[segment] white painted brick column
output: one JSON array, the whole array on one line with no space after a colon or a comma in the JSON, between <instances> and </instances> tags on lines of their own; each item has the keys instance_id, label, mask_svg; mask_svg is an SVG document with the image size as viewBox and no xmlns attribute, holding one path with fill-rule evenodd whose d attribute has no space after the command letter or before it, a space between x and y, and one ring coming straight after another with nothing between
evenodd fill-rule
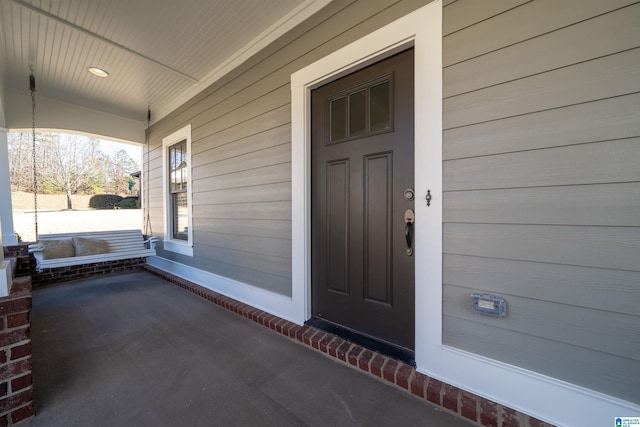
<instances>
[{"instance_id":1,"label":"white painted brick column","mask_svg":"<svg viewBox=\"0 0 640 427\"><path fill-rule=\"evenodd\" d=\"M6 246L16 245L18 243L14 231L10 182L9 167L8 146L7 129L0 127L0 228L2 239L2 244Z\"/></svg>"},{"instance_id":2,"label":"white painted brick column","mask_svg":"<svg viewBox=\"0 0 640 427\"><path fill-rule=\"evenodd\" d=\"M4 252L3 249L0 253L0 297L7 296L10 292L12 281L12 277L11 266L9 262L4 260ZM3 241L1 233L0 236L0 248L4 247L3 246ZM2 218L0 218L0 228L2 223Z\"/></svg>"}]
</instances>

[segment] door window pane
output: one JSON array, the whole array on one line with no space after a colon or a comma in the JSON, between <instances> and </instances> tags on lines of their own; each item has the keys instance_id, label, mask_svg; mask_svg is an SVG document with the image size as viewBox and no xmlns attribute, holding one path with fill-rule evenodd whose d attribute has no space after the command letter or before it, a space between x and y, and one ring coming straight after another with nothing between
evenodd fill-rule
<instances>
[{"instance_id":1,"label":"door window pane","mask_svg":"<svg viewBox=\"0 0 640 427\"><path fill-rule=\"evenodd\" d=\"M331 136L330 140L333 141L343 139L347 136L346 133L347 126L346 125L346 97L342 97L331 101L330 106L331 111L330 112L331 121L330 122Z\"/></svg>"},{"instance_id":2,"label":"door window pane","mask_svg":"<svg viewBox=\"0 0 640 427\"><path fill-rule=\"evenodd\" d=\"M370 131L375 132L391 128L390 112L389 81L370 87L369 91L370 95Z\"/></svg>"},{"instance_id":3,"label":"door window pane","mask_svg":"<svg viewBox=\"0 0 640 427\"><path fill-rule=\"evenodd\" d=\"M365 90L362 90L349 95L349 136L358 136L367 133L367 99Z\"/></svg>"},{"instance_id":4,"label":"door window pane","mask_svg":"<svg viewBox=\"0 0 640 427\"><path fill-rule=\"evenodd\" d=\"M369 134L388 131L392 129L392 98L391 94L392 86L390 76L388 76L335 95L328 99L329 111L329 142L339 142L347 139L365 136Z\"/></svg>"}]
</instances>

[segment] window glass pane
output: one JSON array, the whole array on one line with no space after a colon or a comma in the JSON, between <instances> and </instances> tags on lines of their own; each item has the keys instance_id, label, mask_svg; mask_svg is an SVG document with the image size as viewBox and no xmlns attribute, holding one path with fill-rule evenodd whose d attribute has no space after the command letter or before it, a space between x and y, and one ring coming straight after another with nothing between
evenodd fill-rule
<instances>
[{"instance_id":1,"label":"window glass pane","mask_svg":"<svg viewBox=\"0 0 640 427\"><path fill-rule=\"evenodd\" d=\"M346 138L346 98L342 97L331 101L330 106L330 140L334 141Z\"/></svg>"},{"instance_id":2,"label":"window glass pane","mask_svg":"<svg viewBox=\"0 0 640 427\"><path fill-rule=\"evenodd\" d=\"M169 164L170 176L169 181L170 187L170 191L174 191L175 189L176 178L175 176L176 162L176 158L175 147L170 147L169 150Z\"/></svg>"},{"instance_id":3,"label":"window glass pane","mask_svg":"<svg viewBox=\"0 0 640 427\"><path fill-rule=\"evenodd\" d=\"M186 190L186 170L187 172L186 163L186 152L184 144L181 144L180 149L180 161L178 165L178 166L180 173L180 189L184 190L185 188Z\"/></svg>"},{"instance_id":4,"label":"window glass pane","mask_svg":"<svg viewBox=\"0 0 640 427\"><path fill-rule=\"evenodd\" d=\"M173 221L173 238L184 240L188 240L188 206L187 193L185 192L171 194Z\"/></svg>"},{"instance_id":5,"label":"window glass pane","mask_svg":"<svg viewBox=\"0 0 640 427\"><path fill-rule=\"evenodd\" d=\"M371 132L374 132L390 128L391 127L390 112L389 81L370 87L370 120Z\"/></svg>"},{"instance_id":6,"label":"window glass pane","mask_svg":"<svg viewBox=\"0 0 640 427\"><path fill-rule=\"evenodd\" d=\"M170 192L177 191L186 189L187 177L187 164L186 141L174 145L169 148L170 176Z\"/></svg>"},{"instance_id":7,"label":"window glass pane","mask_svg":"<svg viewBox=\"0 0 640 427\"><path fill-rule=\"evenodd\" d=\"M366 90L362 90L349 95L349 130L350 128L349 136L355 136L363 134L367 132L367 127L366 118L367 114L366 107Z\"/></svg>"}]
</instances>

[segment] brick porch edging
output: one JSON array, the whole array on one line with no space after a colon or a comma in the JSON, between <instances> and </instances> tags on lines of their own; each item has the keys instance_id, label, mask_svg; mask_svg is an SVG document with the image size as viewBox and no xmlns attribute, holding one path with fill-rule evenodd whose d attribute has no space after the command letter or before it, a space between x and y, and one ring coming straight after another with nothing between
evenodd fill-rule
<instances>
[{"instance_id":1,"label":"brick porch edging","mask_svg":"<svg viewBox=\"0 0 640 427\"><path fill-rule=\"evenodd\" d=\"M329 333L307 325L300 326L288 321L198 285L149 265L145 264L143 268L154 274L215 304L251 320L293 340L312 348L353 368L362 370L384 381L431 403L446 409L458 415L487 427L554 427L549 424L532 417L420 373L414 367L355 344Z\"/></svg>"},{"instance_id":2,"label":"brick porch edging","mask_svg":"<svg viewBox=\"0 0 640 427\"><path fill-rule=\"evenodd\" d=\"M11 426L28 422L34 416L32 371L32 350L30 333L32 298L32 282L30 276L21 276L13 279L10 295L0 298L0 426Z\"/></svg>"}]
</instances>

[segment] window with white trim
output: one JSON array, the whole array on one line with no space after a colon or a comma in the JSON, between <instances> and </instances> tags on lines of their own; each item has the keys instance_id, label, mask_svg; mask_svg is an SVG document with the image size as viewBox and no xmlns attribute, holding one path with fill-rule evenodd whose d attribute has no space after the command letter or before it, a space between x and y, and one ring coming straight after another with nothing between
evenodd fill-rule
<instances>
[{"instance_id":1,"label":"window with white trim","mask_svg":"<svg viewBox=\"0 0 640 427\"><path fill-rule=\"evenodd\" d=\"M164 244L164 249L193 257L193 249L191 171L191 125L186 126L163 139L163 153L164 209L165 213L164 220L165 227Z\"/></svg>"}]
</instances>

